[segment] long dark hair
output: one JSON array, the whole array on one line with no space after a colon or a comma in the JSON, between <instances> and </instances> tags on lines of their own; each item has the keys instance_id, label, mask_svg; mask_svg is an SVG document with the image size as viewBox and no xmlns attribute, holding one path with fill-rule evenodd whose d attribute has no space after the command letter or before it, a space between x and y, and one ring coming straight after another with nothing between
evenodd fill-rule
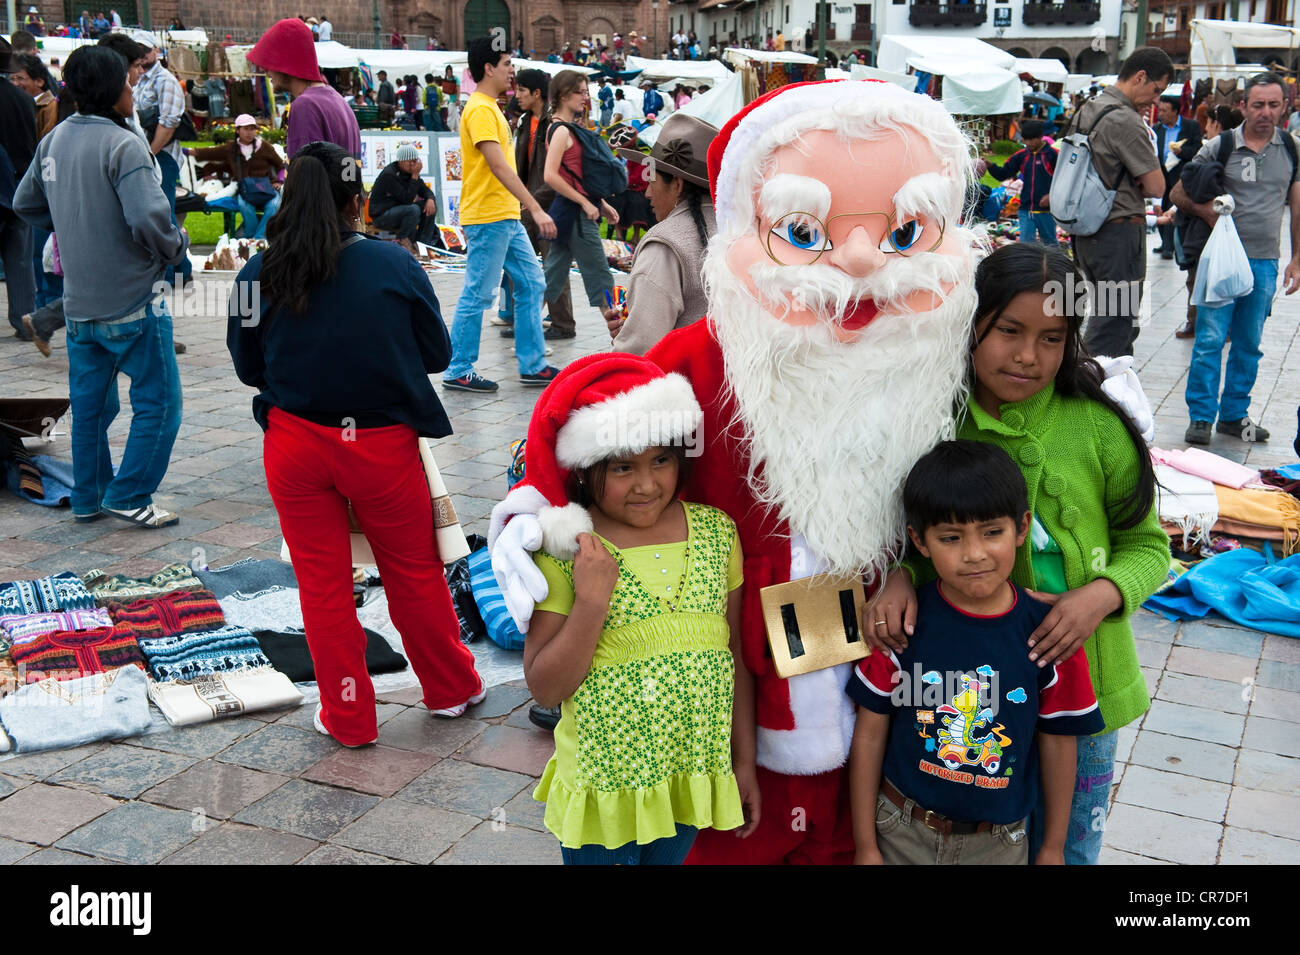
<instances>
[{"instance_id":1,"label":"long dark hair","mask_svg":"<svg viewBox=\"0 0 1300 955\"><path fill-rule=\"evenodd\" d=\"M704 217L702 207L704 202L708 197L708 190L682 178L683 190L680 202L686 201L698 234L702 247L707 247L710 237L707 223ZM660 169L655 169L655 175L664 180L669 184L679 178Z\"/></svg>"},{"instance_id":2,"label":"long dark hair","mask_svg":"<svg viewBox=\"0 0 1300 955\"><path fill-rule=\"evenodd\" d=\"M105 118L124 128L128 128L125 118L114 108L126 85L128 68L126 59L114 50L96 45L85 45L72 52L63 71L63 80L77 105L79 114Z\"/></svg>"},{"instance_id":3,"label":"long dark hair","mask_svg":"<svg viewBox=\"0 0 1300 955\"><path fill-rule=\"evenodd\" d=\"M1133 528L1146 518L1154 502L1155 488L1154 468L1145 441L1128 415L1102 388L1104 374L1083 343L1081 333L1085 310L1076 308L1076 291L1089 287L1071 259L1059 250L1032 243L1013 243L1000 248L983 260L976 269L975 280L978 303L972 328L971 353L987 336L1002 313L1017 295L1027 292L1052 294L1054 288L1063 301L1067 330L1062 361L1055 377L1055 389L1059 395L1084 397L1101 404L1119 419L1137 451L1139 475L1136 485L1123 504L1121 514L1113 523L1119 529ZM973 366L970 373L974 387Z\"/></svg>"},{"instance_id":4,"label":"long dark hair","mask_svg":"<svg viewBox=\"0 0 1300 955\"><path fill-rule=\"evenodd\" d=\"M290 163L283 191L282 206L266 227L269 247L262 257L261 290L267 300L296 313L305 312L312 291L335 276L343 232L351 230L353 224L344 217L343 210L350 200L362 193L359 164L349 153L335 144L317 141L305 145L297 151Z\"/></svg>"}]
</instances>

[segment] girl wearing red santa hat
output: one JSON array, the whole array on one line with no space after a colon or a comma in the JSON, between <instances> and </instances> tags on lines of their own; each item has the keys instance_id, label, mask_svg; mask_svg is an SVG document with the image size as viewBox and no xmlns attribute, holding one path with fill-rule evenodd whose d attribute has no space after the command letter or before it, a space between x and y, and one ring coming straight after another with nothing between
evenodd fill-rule
<instances>
[{"instance_id":1,"label":"girl wearing red santa hat","mask_svg":"<svg viewBox=\"0 0 1300 955\"><path fill-rule=\"evenodd\" d=\"M529 428L525 465L531 483L549 502L541 512L542 550L534 558L550 589L536 608L523 655L528 686L541 706L561 705L553 755L533 796L546 804L545 825L560 839L565 864L680 864L701 827L751 833L759 821L752 682L739 656L739 623L742 556L734 522L718 509L677 500L702 412L688 381L638 356L595 355L570 364L542 394Z\"/></svg>"}]
</instances>

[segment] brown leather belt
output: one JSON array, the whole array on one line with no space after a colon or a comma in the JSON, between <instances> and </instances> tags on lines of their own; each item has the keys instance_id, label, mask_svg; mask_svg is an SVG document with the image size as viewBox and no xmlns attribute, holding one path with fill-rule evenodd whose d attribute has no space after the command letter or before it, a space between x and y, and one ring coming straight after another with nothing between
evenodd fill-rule
<instances>
[{"instance_id":1,"label":"brown leather belt","mask_svg":"<svg viewBox=\"0 0 1300 955\"><path fill-rule=\"evenodd\" d=\"M1140 223L1145 225L1146 219L1145 214L1134 215L1119 217L1109 220L1107 224L1117 223L1134 224Z\"/></svg>"},{"instance_id":2,"label":"brown leather belt","mask_svg":"<svg viewBox=\"0 0 1300 955\"><path fill-rule=\"evenodd\" d=\"M913 803L911 817L945 836L974 834L990 831L994 824L989 822L966 822L954 820ZM886 779L882 778L880 790L894 805L904 810L908 798Z\"/></svg>"}]
</instances>

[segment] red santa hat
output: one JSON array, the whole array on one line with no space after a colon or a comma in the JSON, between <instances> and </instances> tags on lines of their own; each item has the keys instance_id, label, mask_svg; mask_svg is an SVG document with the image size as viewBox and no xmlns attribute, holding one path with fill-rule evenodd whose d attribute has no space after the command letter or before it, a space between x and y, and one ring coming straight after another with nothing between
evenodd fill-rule
<instances>
[{"instance_id":1,"label":"red santa hat","mask_svg":"<svg viewBox=\"0 0 1300 955\"><path fill-rule=\"evenodd\" d=\"M726 234L733 223L737 229L752 220L753 192L764 179L764 164L776 147L796 140L799 133L817 129L835 130L852 135L852 126L863 121L882 126L908 125L925 135L938 156L951 167L955 201L960 201L971 162L968 143L941 102L880 80L824 80L790 84L778 88L749 103L724 125L708 150L708 169L719 233Z\"/></svg>"},{"instance_id":2,"label":"red santa hat","mask_svg":"<svg viewBox=\"0 0 1300 955\"><path fill-rule=\"evenodd\" d=\"M569 364L541 394L531 419L525 453L525 479L546 501L538 516L543 531L542 547L551 555L570 560L577 552L577 534L592 531L591 519L583 507L569 502L566 486L570 473L620 454L635 454L655 446L667 446L683 441L699 427L703 414L689 382L679 374L665 374L659 366L640 356L620 354L596 354Z\"/></svg>"}]
</instances>

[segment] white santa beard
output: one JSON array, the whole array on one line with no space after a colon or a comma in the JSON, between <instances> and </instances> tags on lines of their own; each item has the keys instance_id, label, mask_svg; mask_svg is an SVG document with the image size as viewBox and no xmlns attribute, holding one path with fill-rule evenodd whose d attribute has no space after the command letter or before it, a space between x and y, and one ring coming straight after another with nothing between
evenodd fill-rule
<instances>
[{"instance_id":1,"label":"white santa beard","mask_svg":"<svg viewBox=\"0 0 1300 955\"><path fill-rule=\"evenodd\" d=\"M938 442L954 436L954 409L962 398L975 296L970 283L959 283L934 311L879 316L850 343L839 342L823 322L809 326L788 326L765 310L727 268L725 243L714 241L703 266L710 293L710 309L737 412L731 425L744 437L749 454L748 483L760 503L773 509L837 575L884 570L904 539L901 487L913 463Z\"/></svg>"}]
</instances>

